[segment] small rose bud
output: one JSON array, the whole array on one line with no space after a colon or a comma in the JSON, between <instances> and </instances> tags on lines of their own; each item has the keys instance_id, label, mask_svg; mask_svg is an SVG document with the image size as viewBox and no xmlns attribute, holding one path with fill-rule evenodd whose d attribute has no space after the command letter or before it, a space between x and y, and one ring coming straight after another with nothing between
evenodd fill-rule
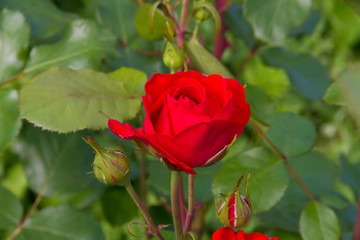
<instances>
[{"instance_id":1,"label":"small rose bud","mask_svg":"<svg viewBox=\"0 0 360 240\"><path fill-rule=\"evenodd\" d=\"M93 140L89 136L88 139L84 139L96 152L93 164L92 163L95 176L99 181L106 184L115 185L126 185L129 180L128 174L130 169L130 165L126 155L118 151L111 149L105 148L99 145Z\"/></svg>"},{"instance_id":2,"label":"small rose bud","mask_svg":"<svg viewBox=\"0 0 360 240\"><path fill-rule=\"evenodd\" d=\"M202 7L197 9L196 8L194 15L195 18L199 20L207 20L205 19L209 18L210 14L208 10ZM204 2L209 2L209 0L202 0L198 1L198 4Z\"/></svg>"},{"instance_id":3,"label":"small rose bud","mask_svg":"<svg viewBox=\"0 0 360 240\"><path fill-rule=\"evenodd\" d=\"M183 55L181 49L173 44L169 42L167 42L166 48L163 55L163 61L165 65L171 69L176 69L181 67L185 64L184 63L182 56Z\"/></svg>"},{"instance_id":4,"label":"small rose bud","mask_svg":"<svg viewBox=\"0 0 360 240\"><path fill-rule=\"evenodd\" d=\"M236 187L229 193L225 195L219 197L218 202L217 200L216 205L218 220L227 227L232 228L235 232L240 230L241 227L247 223L252 214L251 205L248 199L249 199L247 191L248 181L250 175L249 173L245 189L246 193L246 197L240 194L240 188L239 186L243 176L240 179Z\"/></svg>"}]
</instances>

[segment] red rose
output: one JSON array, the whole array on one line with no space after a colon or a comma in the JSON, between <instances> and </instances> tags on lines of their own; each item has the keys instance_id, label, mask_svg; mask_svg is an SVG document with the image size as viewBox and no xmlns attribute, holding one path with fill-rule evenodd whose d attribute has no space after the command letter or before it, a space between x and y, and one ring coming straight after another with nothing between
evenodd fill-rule
<instances>
[{"instance_id":1,"label":"red rose","mask_svg":"<svg viewBox=\"0 0 360 240\"><path fill-rule=\"evenodd\" d=\"M213 234L212 239L213 240L281 240L278 238L270 238L260 233L244 233L244 231L242 229L240 232L236 233L234 233L232 229L227 227L224 227L219 229Z\"/></svg>"},{"instance_id":2,"label":"red rose","mask_svg":"<svg viewBox=\"0 0 360 240\"><path fill-rule=\"evenodd\" d=\"M144 124L144 130L140 128L136 130L128 124L123 124L111 118L108 123L110 130L120 137L126 139L134 140L143 148L145 143L169 168L183 171L192 174L196 174L192 168L211 165L222 158L227 151L229 145L243 132L243 128L248 121L250 116L249 104L245 100L244 88L237 80L225 78L219 75L206 76L194 71L171 74L155 74L145 85L146 96L142 97L146 113Z\"/></svg>"}]
</instances>

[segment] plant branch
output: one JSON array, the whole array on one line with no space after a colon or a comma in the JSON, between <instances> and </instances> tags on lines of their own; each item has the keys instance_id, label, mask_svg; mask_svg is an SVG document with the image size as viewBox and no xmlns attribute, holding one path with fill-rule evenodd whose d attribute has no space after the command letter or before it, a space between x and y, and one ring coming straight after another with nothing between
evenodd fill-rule
<instances>
[{"instance_id":1,"label":"plant branch","mask_svg":"<svg viewBox=\"0 0 360 240\"><path fill-rule=\"evenodd\" d=\"M39 193L36 198L34 202L29 210L25 216L18 225L14 232L7 238L7 240L11 240L15 239L17 235L21 232L24 226L25 222L37 208L39 205L42 199L42 193Z\"/></svg>"},{"instance_id":2,"label":"plant branch","mask_svg":"<svg viewBox=\"0 0 360 240\"><path fill-rule=\"evenodd\" d=\"M315 201L316 201L316 199L304 183L292 168L289 163L288 161L288 157L279 150L263 132L257 124L252 120L249 120L250 124L255 128L262 139L281 157L288 171L293 177L297 182L309 198L310 200Z\"/></svg>"},{"instance_id":3,"label":"plant branch","mask_svg":"<svg viewBox=\"0 0 360 240\"><path fill-rule=\"evenodd\" d=\"M125 187L127 191L131 197L142 213L147 223L147 225L150 231L153 235L158 237L160 240L164 240L154 223L147 209L144 204L139 197L133 188L130 182L129 180L129 182Z\"/></svg>"},{"instance_id":4,"label":"plant branch","mask_svg":"<svg viewBox=\"0 0 360 240\"><path fill-rule=\"evenodd\" d=\"M175 229L176 240L182 240L183 238L182 227L180 210L179 199L179 194L180 180L181 172L177 171L172 171L171 174L171 204L173 220L174 225Z\"/></svg>"},{"instance_id":5,"label":"plant branch","mask_svg":"<svg viewBox=\"0 0 360 240\"><path fill-rule=\"evenodd\" d=\"M194 175L192 174L188 174L188 211L186 217L183 233L184 236L189 230L194 212Z\"/></svg>"},{"instance_id":6,"label":"plant branch","mask_svg":"<svg viewBox=\"0 0 360 240\"><path fill-rule=\"evenodd\" d=\"M188 9L189 7L189 0L183 0L182 3L182 7L180 19L180 25L177 34L177 42L178 46L183 47L184 42L185 38L186 22Z\"/></svg>"},{"instance_id":7,"label":"plant branch","mask_svg":"<svg viewBox=\"0 0 360 240\"><path fill-rule=\"evenodd\" d=\"M26 74L24 71L12 77L5 81L0 83L0 88L7 84L17 80L25 75Z\"/></svg>"},{"instance_id":8,"label":"plant branch","mask_svg":"<svg viewBox=\"0 0 360 240\"><path fill-rule=\"evenodd\" d=\"M243 71L245 67L254 56L256 55L260 48L264 46L264 44L260 44L256 46L252 48L251 48L248 54L244 60L241 64L239 68L236 73L236 77L238 78L241 74Z\"/></svg>"}]
</instances>

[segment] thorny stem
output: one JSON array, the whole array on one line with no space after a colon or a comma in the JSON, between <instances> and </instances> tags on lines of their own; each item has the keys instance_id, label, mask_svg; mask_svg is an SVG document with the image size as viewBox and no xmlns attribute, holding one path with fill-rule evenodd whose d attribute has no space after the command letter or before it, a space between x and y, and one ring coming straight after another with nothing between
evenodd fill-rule
<instances>
[{"instance_id":1,"label":"thorny stem","mask_svg":"<svg viewBox=\"0 0 360 240\"><path fill-rule=\"evenodd\" d=\"M190 228L191 222L194 212L194 175L192 174L188 174L188 211L186 217L183 233L183 235L186 235Z\"/></svg>"},{"instance_id":2,"label":"thorny stem","mask_svg":"<svg viewBox=\"0 0 360 240\"><path fill-rule=\"evenodd\" d=\"M135 203L142 213L146 221L150 231L153 235L157 236L160 240L164 240L164 239L158 230L153 221L147 209L144 204L139 197L133 188L130 182L125 186L125 187L127 191Z\"/></svg>"},{"instance_id":3,"label":"thorny stem","mask_svg":"<svg viewBox=\"0 0 360 240\"><path fill-rule=\"evenodd\" d=\"M306 193L310 200L315 201L316 201L316 199L304 183L292 168L289 163L288 161L288 157L279 150L270 140L263 132L257 124L252 120L249 120L250 124L256 129L262 139L281 157L288 171L293 177L297 182L303 190Z\"/></svg>"},{"instance_id":4,"label":"thorny stem","mask_svg":"<svg viewBox=\"0 0 360 240\"><path fill-rule=\"evenodd\" d=\"M189 7L189 0L183 0L182 3L182 7L180 19L180 25L177 34L177 42L178 46L183 47L184 42L185 38L186 22L188 9Z\"/></svg>"},{"instance_id":5,"label":"thorny stem","mask_svg":"<svg viewBox=\"0 0 360 240\"><path fill-rule=\"evenodd\" d=\"M7 238L7 240L11 240L15 239L17 235L21 232L24 226L25 222L37 208L39 205L41 201L42 197L42 193L39 193L36 198L34 202L29 210L25 216L18 225L14 232Z\"/></svg>"},{"instance_id":6,"label":"thorny stem","mask_svg":"<svg viewBox=\"0 0 360 240\"><path fill-rule=\"evenodd\" d=\"M172 210L173 222L174 223L176 240L182 240L183 238L182 226L181 219L180 209L179 200L179 194L180 180L181 172L177 171L172 171L171 174L171 206Z\"/></svg>"}]
</instances>

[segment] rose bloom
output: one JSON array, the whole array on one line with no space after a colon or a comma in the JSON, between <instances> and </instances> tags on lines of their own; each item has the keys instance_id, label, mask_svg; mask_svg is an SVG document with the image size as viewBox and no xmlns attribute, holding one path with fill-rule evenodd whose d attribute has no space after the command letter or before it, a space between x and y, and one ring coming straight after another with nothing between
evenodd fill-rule
<instances>
[{"instance_id":1,"label":"rose bloom","mask_svg":"<svg viewBox=\"0 0 360 240\"><path fill-rule=\"evenodd\" d=\"M144 122L144 128L135 129L127 123L123 124L113 119L108 120L108 125L111 131L121 138L133 140L143 149L149 153L153 153L172 170L180 170L192 174L196 174L192 168L212 165L223 157L235 139L243 132L243 128L249 120L250 114L250 106L245 100L244 88L237 80L225 78L219 75L212 75L206 76L194 71L189 71L170 74L154 74L145 85L146 96L142 97L146 115Z\"/></svg>"},{"instance_id":2,"label":"rose bloom","mask_svg":"<svg viewBox=\"0 0 360 240\"><path fill-rule=\"evenodd\" d=\"M278 238L270 238L260 233L244 233L244 231L242 229L240 232L236 233L234 233L232 229L227 227L222 227L215 232L212 237L212 240L281 240Z\"/></svg>"}]
</instances>

